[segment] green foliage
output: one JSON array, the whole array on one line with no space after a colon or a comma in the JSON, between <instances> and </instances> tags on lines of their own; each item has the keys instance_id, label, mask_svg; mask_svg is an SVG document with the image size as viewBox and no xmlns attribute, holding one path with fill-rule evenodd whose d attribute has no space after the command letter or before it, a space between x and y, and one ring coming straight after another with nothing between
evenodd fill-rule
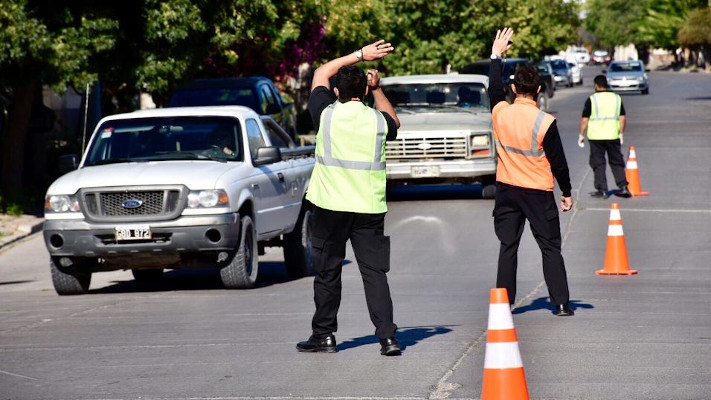
<instances>
[{"instance_id":1,"label":"green foliage","mask_svg":"<svg viewBox=\"0 0 711 400\"><path fill-rule=\"evenodd\" d=\"M678 33L678 40L682 45L690 47L696 47L696 46L704 48L708 51L711 47L711 7L697 9L689 12L688 19L680 29Z\"/></svg>"},{"instance_id":2,"label":"green foliage","mask_svg":"<svg viewBox=\"0 0 711 400\"><path fill-rule=\"evenodd\" d=\"M597 37L601 46L608 48L614 47L618 45L627 45L631 43L635 43L637 37L636 22L641 19L651 0L586 0L585 5L587 12L584 25L587 30Z\"/></svg>"},{"instance_id":3,"label":"green foliage","mask_svg":"<svg viewBox=\"0 0 711 400\"><path fill-rule=\"evenodd\" d=\"M641 43L649 44L659 48L674 49L680 45L677 39L679 30L687 19L690 10L707 5L705 0L651 0L640 19L635 25L638 32L637 40Z\"/></svg>"}]
</instances>

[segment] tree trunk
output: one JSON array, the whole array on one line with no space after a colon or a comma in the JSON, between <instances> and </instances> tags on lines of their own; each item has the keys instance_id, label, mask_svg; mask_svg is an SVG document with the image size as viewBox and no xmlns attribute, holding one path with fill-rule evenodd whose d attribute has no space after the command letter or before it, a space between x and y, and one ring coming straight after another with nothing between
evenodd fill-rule
<instances>
[{"instance_id":1,"label":"tree trunk","mask_svg":"<svg viewBox=\"0 0 711 400\"><path fill-rule=\"evenodd\" d=\"M23 176L25 148L25 139L31 115L34 98L38 92L38 85L31 83L24 83L13 88L13 97L11 109L9 115L8 127L2 148L0 184L0 191L5 198L16 198L23 195Z\"/></svg>"}]
</instances>

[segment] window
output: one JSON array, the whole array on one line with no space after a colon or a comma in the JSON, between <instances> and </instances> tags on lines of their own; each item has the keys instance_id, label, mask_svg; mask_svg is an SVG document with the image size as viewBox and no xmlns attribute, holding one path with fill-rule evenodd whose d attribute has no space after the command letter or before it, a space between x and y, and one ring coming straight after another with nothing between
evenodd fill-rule
<instances>
[{"instance_id":1,"label":"window","mask_svg":"<svg viewBox=\"0 0 711 400\"><path fill-rule=\"evenodd\" d=\"M246 127L249 145L252 158L256 158L257 150L258 148L266 146L262 133L256 120L252 119L248 119L246 122Z\"/></svg>"}]
</instances>

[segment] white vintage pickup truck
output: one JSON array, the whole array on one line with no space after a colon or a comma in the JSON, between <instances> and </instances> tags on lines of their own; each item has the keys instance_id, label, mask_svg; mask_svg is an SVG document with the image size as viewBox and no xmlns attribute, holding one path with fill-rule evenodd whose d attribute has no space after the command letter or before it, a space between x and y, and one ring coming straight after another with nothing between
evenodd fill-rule
<instances>
[{"instance_id":1,"label":"white vintage pickup truck","mask_svg":"<svg viewBox=\"0 0 711 400\"><path fill-rule=\"evenodd\" d=\"M314 164L313 146L296 147L287 134L270 117L261 117L249 108L238 106L194 107L147 110L111 116L100 121L77 168L57 179L46 192L44 238L51 257L50 266L55 289L59 295L83 294L89 289L92 272L130 269L137 281L154 281L160 279L164 269L219 267L225 288L249 288L255 284L258 271L258 256L265 246L283 245L287 271L292 278L310 274L311 263L309 217L310 210L304 196ZM77 166L78 156L68 156L69 170Z\"/></svg>"}]
</instances>

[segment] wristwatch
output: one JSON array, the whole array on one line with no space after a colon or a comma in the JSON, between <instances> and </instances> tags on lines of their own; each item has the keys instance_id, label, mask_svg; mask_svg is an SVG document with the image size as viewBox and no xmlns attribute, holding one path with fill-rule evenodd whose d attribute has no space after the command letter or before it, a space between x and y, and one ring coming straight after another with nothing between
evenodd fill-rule
<instances>
[{"instance_id":1,"label":"wristwatch","mask_svg":"<svg viewBox=\"0 0 711 400\"><path fill-rule=\"evenodd\" d=\"M496 55L497 54L492 53L490 57L490 59L500 59L500 56Z\"/></svg>"},{"instance_id":2,"label":"wristwatch","mask_svg":"<svg viewBox=\"0 0 711 400\"><path fill-rule=\"evenodd\" d=\"M359 61L363 61L363 54L361 49L359 49L354 52Z\"/></svg>"}]
</instances>

